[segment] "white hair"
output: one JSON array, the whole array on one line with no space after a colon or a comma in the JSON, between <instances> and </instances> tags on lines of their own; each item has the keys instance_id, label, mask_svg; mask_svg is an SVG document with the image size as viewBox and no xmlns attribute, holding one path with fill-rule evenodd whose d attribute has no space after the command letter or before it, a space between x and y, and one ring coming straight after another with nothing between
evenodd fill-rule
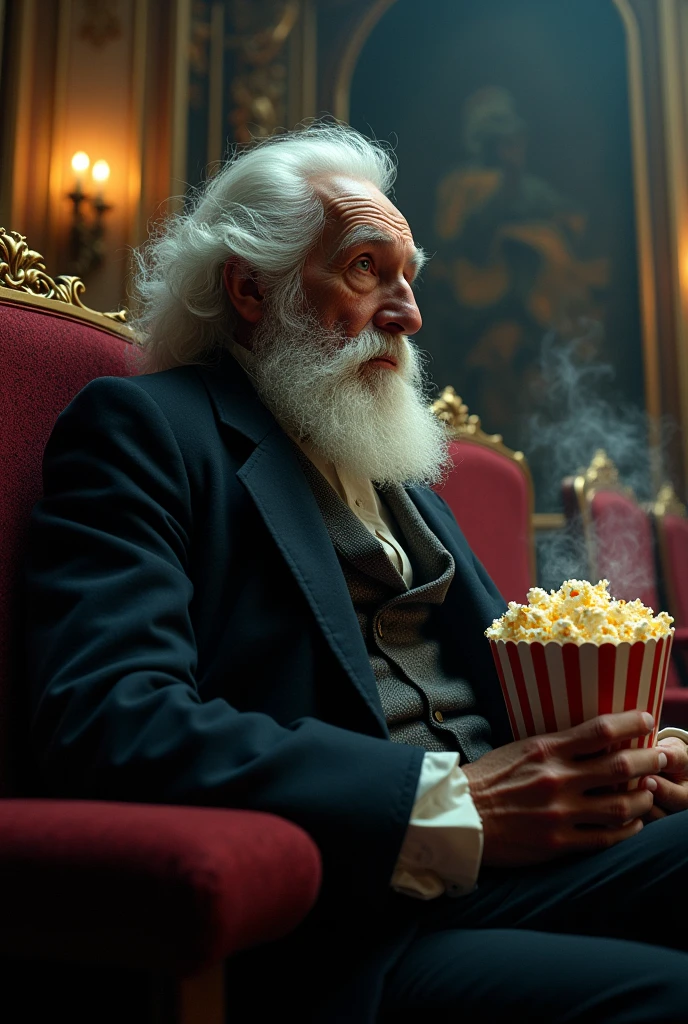
<instances>
[{"instance_id":1,"label":"white hair","mask_svg":"<svg viewBox=\"0 0 688 1024\"><path fill-rule=\"evenodd\" d=\"M201 361L209 352L233 340L236 316L223 284L223 267L230 259L238 259L265 287L273 308L293 309L301 295L301 280L305 259L319 239L325 224L324 207L313 185L314 179L329 173L372 182L383 194L389 194L396 175L395 159L388 146L370 140L346 125L318 120L305 127L264 139L236 152L196 196L191 210L169 218L136 256L137 272L133 283L138 307L131 324L142 342L145 369L162 369Z\"/></svg>"}]
</instances>

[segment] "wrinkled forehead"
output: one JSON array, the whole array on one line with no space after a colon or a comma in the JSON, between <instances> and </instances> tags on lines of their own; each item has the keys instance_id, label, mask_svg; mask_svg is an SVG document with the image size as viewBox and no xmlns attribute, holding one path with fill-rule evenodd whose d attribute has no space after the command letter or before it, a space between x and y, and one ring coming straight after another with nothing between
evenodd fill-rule
<instances>
[{"instance_id":1,"label":"wrinkled forehead","mask_svg":"<svg viewBox=\"0 0 688 1024\"><path fill-rule=\"evenodd\" d=\"M326 217L326 224L323 234L322 245L326 252L333 252L344 237L358 227L367 226L373 227L406 245L413 245L413 238L407 221L389 199L373 183L341 176L329 176L313 180L314 187L322 199Z\"/></svg>"}]
</instances>

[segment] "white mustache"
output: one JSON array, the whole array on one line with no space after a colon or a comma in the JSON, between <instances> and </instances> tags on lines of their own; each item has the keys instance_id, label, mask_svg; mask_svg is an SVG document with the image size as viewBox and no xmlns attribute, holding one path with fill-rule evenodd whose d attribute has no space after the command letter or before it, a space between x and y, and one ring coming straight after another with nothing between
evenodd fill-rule
<instances>
[{"instance_id":1,"label":"white mustache","mask_svg":"<svg viewBox=\"0 0 688 1024\"><path fill-rule=\"evenodd\" d=\"M404 367L408 360L407 348L408 340L405 335L394 335L394 341L390 341L390 335L378 330L365 330L354 338L347 338L343 346L331 354L328 359L326 368L328 373L345 373L349 371L356 372L364 364L375 359L389 358L398 364L400 369Z\"/></svg>"}]
</instances>

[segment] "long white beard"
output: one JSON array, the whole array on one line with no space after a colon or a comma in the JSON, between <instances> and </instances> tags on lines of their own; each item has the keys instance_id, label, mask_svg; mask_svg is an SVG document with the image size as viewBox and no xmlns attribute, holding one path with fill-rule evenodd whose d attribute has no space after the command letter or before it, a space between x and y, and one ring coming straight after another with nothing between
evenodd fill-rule
<instances>
[{"instance_id":1,"label":"long white beard","mask_svg":"<svg viewBox=\"0 0 688 1024\"><path fill-rule=\"evenodd\" d=\"M406 337L375 330L365 331L350 339L340 330L322 328L311 314L292 311L285 317L267 310L254 333L250 371L260 397L286 432L301 440L307 440L322 457L355 476L381 483L433 483L441 480L448 463L448 444L444 425L431 413L424 389L424 377L419 351ZM363 366L368 360L393 354L398 368Z\"/></svg>"}]
</instances>

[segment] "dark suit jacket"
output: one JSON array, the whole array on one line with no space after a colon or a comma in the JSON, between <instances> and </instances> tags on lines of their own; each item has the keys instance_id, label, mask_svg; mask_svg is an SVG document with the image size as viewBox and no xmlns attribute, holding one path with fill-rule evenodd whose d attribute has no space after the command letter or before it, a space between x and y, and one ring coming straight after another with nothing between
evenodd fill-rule
<instances>
[{"instance_id":1,"label":"dark suit jacket","mask_svg":"<svg viewBox=\"0 0 688 1024\"><path fill-rule=\"evenodd\" d=\"M390 742L364 642L334 549L292 446L233 359L224 354L212 366L179 368L138 378L103 378L90 383L59 418L44 455L44 497L33 513L28 570L28 658L34 705L33 740L46 791L55 795L252 808L285 816L309 831L322 852L324 875L322 895L309 927L317 934L319 921L360 922L390 902L389 882L408 822L423 755L422 749ZM408 490L425 521L456 559L456 576L433 622L449 667L473 681L498 745L512 738L484 629L504 609L501 597L469 549L447 505L429 489ZM366 1020L360 1006L349 1019ZM404 908L417 901L396 897Z\"/></svg>"}]
</instances>

